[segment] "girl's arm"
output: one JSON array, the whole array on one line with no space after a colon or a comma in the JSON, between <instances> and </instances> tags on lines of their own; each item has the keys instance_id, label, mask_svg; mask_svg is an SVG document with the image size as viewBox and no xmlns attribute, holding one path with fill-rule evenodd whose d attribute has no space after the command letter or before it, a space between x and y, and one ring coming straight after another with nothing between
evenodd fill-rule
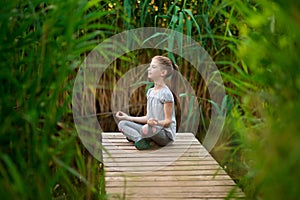
<instances>
[{"instance_id":1,"label":"girl's arm","mask_svg":"<svg viewBox=\"0 0 300 200\"><path fill-rule=\"evenodd\" d=\"M158 121L158 120L152 118L147 121L148 125L154 126L154 125L166 127L169 127L172 121L172 107L173 103L171 102L166 102L168 103L164 103L164 109L165 119L163 120Z\"/></svg>"},{"instance_id":2,"label":"girl's arm","mask_svg":"<svg viewBox=\"0 0 300 200\"><path fill-rule=\"evenodd\" d=\"M131 116L130 115L128 120L131 121L143 124L146 124L147 122L147 116L135 117Z\"/></svg>"},{"instance_id":3,"label":"girl's arm","mask_svg":"<svg viewBox=\"0 0 300 200\"><path fill-rule=\"evenodd\" d=\"M136 117L130 116L125 113L121 111L119 111L116 113L116 117L120 120L126 120L135 122L143 124L146 124L147 122L147 116Z\"/></svg>"}]
</instances>

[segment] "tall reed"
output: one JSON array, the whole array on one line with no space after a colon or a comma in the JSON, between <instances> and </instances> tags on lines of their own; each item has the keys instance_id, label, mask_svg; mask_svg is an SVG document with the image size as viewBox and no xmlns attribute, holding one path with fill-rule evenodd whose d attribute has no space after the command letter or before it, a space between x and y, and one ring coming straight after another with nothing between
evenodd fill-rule
<instances>
[{"instance_id":1,"label":"tall reed","mask_svg":"<svg viewBox=\"0 0 300 200\"><path fill-rule=\"evenodd\" d=\"M108 31L114 32L114 27L109 24L99 23L99 20L110 12L104 9L108 2L71 0L65 1L21 1L1 1L1 34L0 52L1 62L0 111L1 115L0 130L1 149L0 158L0 193L1 199L50 199L54 198L77 199L99 197L104 197L102 188L103 184L99 167L99 162L92 158L80 143L73 125L71 109L71 98L72 80L75 75L75 69L82 60L81 56L92 49L103 37L103 32Z\"/></svg>"}]
</instances>

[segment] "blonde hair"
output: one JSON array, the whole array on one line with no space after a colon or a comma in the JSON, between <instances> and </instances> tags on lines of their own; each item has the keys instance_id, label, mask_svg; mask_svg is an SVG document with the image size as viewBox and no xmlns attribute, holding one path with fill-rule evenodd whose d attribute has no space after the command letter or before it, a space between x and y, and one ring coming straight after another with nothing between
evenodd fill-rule
<instances>
[{"instance_id":1,"label":"blonde hair","mask_svg":"<svg viewBox=\"0 0 300 200\"><path fill-rule=\"evenodd\" d=\"M162 69L167 71L167 73L166 77L168 77L172 75L173 74L173 70L179 71L178 70L178 66L174 63L167 57L163 56L155 56L151 59L154 60L154 59L161 65L159 66L163 68Z\"/></svg>"}]
</instances>

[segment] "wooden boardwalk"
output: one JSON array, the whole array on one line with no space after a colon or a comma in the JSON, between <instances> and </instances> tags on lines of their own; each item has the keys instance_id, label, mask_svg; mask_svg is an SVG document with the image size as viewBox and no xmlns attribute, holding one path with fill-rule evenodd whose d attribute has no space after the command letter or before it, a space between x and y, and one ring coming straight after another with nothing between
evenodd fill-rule
<instances>
[{"instance_id":1,"label":"wooden boardwalk","mask_svg":"<svg viewBox=\"0 0 300 200\"><path fill-rule=\"evenodd\" d=\"M103 151L103 159L105 172L106 190L109 199L167 199L225 199L230 193L230 199L238 199L243 198L244 194L236 185L235 183L191 133L178 133L175 143L165 147L142 151L136 150L132 143L128 142L124 136L120 133L102 133L102 143L107 151Z\"/></svg>"}]
</instances>

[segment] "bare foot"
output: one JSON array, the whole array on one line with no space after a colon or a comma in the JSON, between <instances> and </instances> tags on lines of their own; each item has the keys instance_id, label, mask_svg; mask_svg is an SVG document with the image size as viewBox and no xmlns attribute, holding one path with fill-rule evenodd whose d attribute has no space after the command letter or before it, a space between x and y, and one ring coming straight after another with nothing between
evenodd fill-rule
<instances>
[{"instance_id":1,"label":"bare foot","mask_svg":"<svg viewBox=\"0 0 300 200\"><path fill-rule=\"evenodd\" d=\"M152 134L150 136L154 135L156 133L157 129L156 127L153 127L146 124L146 126L145 124L142 128L142 133L145 135Z\"/></svg>"},{"instance_id":2,"label":"bare foot","mask_svg":"<svg viewBox=\"0 0 300 200\"><path fill-rule=\"evenodd\" d=\"M143 134L147 135L148 133L148 125L147 124L143 126L142 129Z\"/></svg>"}]
</instances>

